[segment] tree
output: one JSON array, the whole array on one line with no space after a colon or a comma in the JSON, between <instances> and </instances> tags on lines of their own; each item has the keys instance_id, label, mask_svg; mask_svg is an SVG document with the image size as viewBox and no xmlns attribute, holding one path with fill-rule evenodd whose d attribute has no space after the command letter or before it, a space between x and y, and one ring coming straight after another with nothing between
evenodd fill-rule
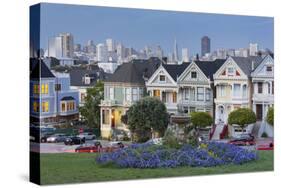
<instances>
[{"instance_id":1,"label":"tree","mask_svg":"<svg viewBox=\"0 0 281 188\"><path fill-rule=\"evenodd\" d=\"M209 113L205 112L194 112L192 113L191 114L191 121L192 125L196 128L206 127L211 125L213 121L213 119Z\"/></svg>"},{"instance_id":2,"label":"tree","mask_svg":"<svg viewBox=\"0 0 281 188\"><path fill-rule=\"evenodd\" d=\"M247 108L240 108L238 109L233 111L229 114L228 121L229 124L235 124L239 125L242 129L242 131L243 131L245 127L249 124L257 122L256 121L256 116L254 112L251 109Z\"/></svg>"},{"instance_id":3,"label":"tree","mask_svg":"<svg viewBox=\"0 0 281 188\"><path fill-rule=\"evenodd\" d=\"M163 136L166 129L168 125L168 115L166 107L164 103L163 103L158 99L150 97L145 97L134 104L130 107L127 114L128 116L128 124L129 128L133 134L134 135L136 136L136 141L140 141L139 142L148 140L151 136L151 135L154 131L158 132L160 136Z\"/></svg>"},{"instance_id":4,"label":"tree","mask_svg":"<svg viewBox=\"0 0 281 188\"><path fill-rule=\"evenodd\" d=\"M213 121L213 119L209 113L205 112L192 112L191 115L191 119L190 119L192 126L188 128L188 134L192 133L188 138L190 144L193 145L198 145L199 141L199 128L203 128L211 125ZM193 129L193 132L192 131Z\"/></svg>"},{"instance_id":5,"label":"tree","mask_svg":"<svg viewBox=\"0 0 281 188\"><path fill-rule=\"evenodd\" d=\"M274 124L274 108L272 107L271 106L268 110L266 119L269 124L273 126Z\"/></svg>"},{"instance_id":6,"label":"tree","mask_svg":"<svg viewBox=\"0 0 281 188\"><path fill-rule=\"evenodd\" d=\"M101 127L100 126L100 101L103 99L104 95L104 85L102 81L98 81L94 87L93 88L89 88L87 89L87 93L85 98L85 102L84 106L80 108L81 115L85 118L86 122L88 127L97 128Z\"/></svg>"}]
</instances>

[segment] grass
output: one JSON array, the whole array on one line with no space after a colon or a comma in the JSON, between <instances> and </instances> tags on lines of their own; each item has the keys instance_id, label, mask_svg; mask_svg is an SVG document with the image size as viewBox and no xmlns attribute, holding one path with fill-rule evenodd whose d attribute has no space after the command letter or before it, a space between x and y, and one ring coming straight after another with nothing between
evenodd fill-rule
<instances>
[{"instance_id":1,"label":"grass","mask_svg":"<svg viewBox=\"0 0 281 188\"><path fill-rule=\"evenodd\" d=\"M187 167L171 168L149 169L123 169L115 167L97 165L94 159L96 154L90 153L75 153L53 154L41 154L41 184L56 184L69 183L92 182L103 181L124 180L135 179L154 178L167 177L184 176L205 175L248 172L267 171L273 171L273 151L259 151L259 160L240 165L229 165L214 167L202 168L204 167Z\"/></svg>"}]
</instances>

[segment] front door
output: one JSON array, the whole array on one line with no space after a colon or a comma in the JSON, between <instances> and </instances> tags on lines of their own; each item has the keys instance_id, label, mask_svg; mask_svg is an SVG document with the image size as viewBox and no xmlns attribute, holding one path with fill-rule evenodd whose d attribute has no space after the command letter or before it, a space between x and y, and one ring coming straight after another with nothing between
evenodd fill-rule
<instances>
[{"instance_id":1,"label":"front door","mask_svg":"<svg viewBox=\"0 0 281 188\"><path fill-rule=\"evenodd\" d=\"M115 110L112 109L111 116L111 127L114 128L115 128Z\"/></svg>"},{"instance_id":2,"label":"front door","mask_svg":"<svg viewBox=\"0 0 281 188\"><path fill-rule=\"evenodd\" d=\"M258 121L261 121L263 117L263 111L262 104L256 104L256 116Z\"/></svg>"},{"instance_id":3,"label":"front door","mask_svg":"<svg viewBox=\"0 0 281 188\"><path fill-rule=\"evenodd\" d=\"M219 106L219 113L218 111L219 115L219 122L224 123L224 115L225 111L224 113L224 107L223 106Z\"/></svg>"}]
</instances>

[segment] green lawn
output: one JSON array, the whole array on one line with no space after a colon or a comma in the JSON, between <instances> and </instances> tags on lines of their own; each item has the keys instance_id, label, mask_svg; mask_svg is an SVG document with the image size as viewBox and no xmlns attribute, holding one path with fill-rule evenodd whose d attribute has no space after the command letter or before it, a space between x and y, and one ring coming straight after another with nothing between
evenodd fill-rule
<instances>
[{"instance_id":1,"label":"green lawn","mask_svg":"<svg viewBox=\"0 0 281 188\"><path fill-rule=\"evenodd\" d=\"M204 175L247 172L264 171L273 171L273 151L259 151L259 160L241 165L230 165L215 167L204 168L202 167L187 167L173 168L151 169L123 169L115 167L102 167L97 165L94 160L95 154L89 153L85 153L77 154L79 153L56 154L41 154L41 184L56 184L69 183L90 182L133 179L154 178L164 177L185 176Z\"/></svg>"}]
</instances>

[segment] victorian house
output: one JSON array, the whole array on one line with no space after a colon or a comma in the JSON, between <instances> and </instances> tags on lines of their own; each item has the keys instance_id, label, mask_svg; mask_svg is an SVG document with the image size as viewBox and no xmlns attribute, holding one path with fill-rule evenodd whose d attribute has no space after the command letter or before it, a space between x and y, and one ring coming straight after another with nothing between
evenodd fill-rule
<instances>
[{"instance_id":1,"label":"victorian house","mask_svg":"<svg viewBox=\"0 0 281 188\"><path fill-rule=\"evenodd\" d=\"M70 79L68 74L58 73L53 72L46 66L44 62L40 60L34 66L31 72L30 77L30 120L32 124L37 125L44 125L48 126L59 125L68 121L74 120L78 120L78 91L70 89Z\"/></svg>"},{"instance_id":2,"label":"victorian house","mask_svg":"<svg viewBox=\"0 0 281 188\"><path fill-rule=\"evenodd\" d=\"M257 121L261 123L260 135L264 132L266 132L271 138L273 135L273 129L272 127L267 125L266 121L266 117L267 113L269 107L273 107L274 103L274 62L273 58L269 55L267 55L255 69L251 74L253 87L252 104L252 108L255 113L256 113Z\"/></svg>"},{"instance_id":3,"label":"victorian house","mask_svg":"<svg viewBox=\"0 0 281 188\"><path fill-rule=\"evenodd\" d=\"M145 82L153 73L157 69L160 64L160 60L158 58L153 60L136 60L120 65L113 74L108 77L104 82L104 100L102 100L100 105L101 129L101 136L104 138L108 138L111 136L113 129L118 129L128 131L127 127L121 120L122 115L125 115L130 106L145 96L146 92Z\"/></svg>"},{"instance_id":4,"label":"victorian house","mask_svg":"<svg viewBox=\"0 0 281 188\"><path fill-rule=\"evenodd\" d=\"M216 88L216 96L214 100L215 104L215 122L220 125L223 124L227 124L228 118L229 113L234 110L240 108L252 108L252 91L253 89L251 81L251 72L257 68L261 62L262 58L258 56L256 57L229 57L225 62L218 70L214 75L214 85Z\"/></svg>"}]
</instances>

